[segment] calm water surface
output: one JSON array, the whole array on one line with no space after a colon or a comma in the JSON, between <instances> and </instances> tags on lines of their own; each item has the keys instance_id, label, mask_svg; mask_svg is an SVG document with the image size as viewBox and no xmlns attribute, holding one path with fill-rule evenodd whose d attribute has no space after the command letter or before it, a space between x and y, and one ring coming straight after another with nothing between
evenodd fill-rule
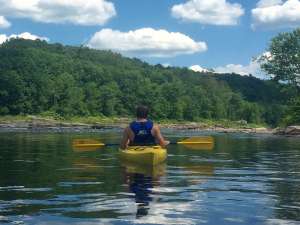
<instances>
[{"instance_id":1,"label":"calm water surface","mask_svg":"<svg viewBox=\"0 0 300 225\"><path fill-rule=\"evenodd\" d=\"M213 150L196 150L177 145L169 146L167 162L155 168L150 168L124 163L118 159L117 147L109 147L87 152L76 152L72 150L71 141L76 138L99 138L108 143L118 142L120 136L119 132L104 132L96 134L48 134L26 133L0 133L0 223L5 224L158 224L265 224L269 225L284 224L300 224L300 140L295 138L241 135L214 135L215 143ZM201 133L170 133L166 133L173 141L189 135L201 135Z\"/></svg>"}]
</instances>

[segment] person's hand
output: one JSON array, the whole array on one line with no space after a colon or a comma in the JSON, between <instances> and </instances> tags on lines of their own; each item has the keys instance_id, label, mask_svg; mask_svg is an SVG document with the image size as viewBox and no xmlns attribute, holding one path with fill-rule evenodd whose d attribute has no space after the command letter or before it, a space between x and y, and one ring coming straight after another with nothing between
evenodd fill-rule
<instances>
[{"instance_id":1,"label":"person's hand","mask_svg":"<svg viewBox=\"0 0 300 225\"><path fill-rule=\"evenodd\" d=\"M170 141L164 141L164 146L166 146L170 144Z\"/></svg>"}]
</instances>

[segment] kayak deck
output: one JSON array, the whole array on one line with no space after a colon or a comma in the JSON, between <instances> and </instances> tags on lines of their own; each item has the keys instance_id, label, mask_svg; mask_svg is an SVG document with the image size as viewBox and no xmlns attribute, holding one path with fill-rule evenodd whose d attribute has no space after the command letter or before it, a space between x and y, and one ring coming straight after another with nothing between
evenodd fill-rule
<instances>
[{"instance_id":1,"label":"kayak deck","mask_svg":"<svg viewBox=\"0 0 300 225\"><path fill-rule=\"evenodd\" d=\"M165 149L160 146L131 146L124 150L119 149L120 157L121 159L127 161L136 163L141 164L151 165L155 165L165 161L166 157L167 157L167 153L166 149Z\"/></svg>"}]
</instances>

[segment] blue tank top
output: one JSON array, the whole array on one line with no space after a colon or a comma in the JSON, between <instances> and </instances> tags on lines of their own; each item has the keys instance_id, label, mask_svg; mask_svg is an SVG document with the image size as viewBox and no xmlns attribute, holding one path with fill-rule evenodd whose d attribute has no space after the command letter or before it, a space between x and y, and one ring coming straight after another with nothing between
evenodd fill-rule
<instances>
[{"instance_id":1,"label":"blue tank top","mask_svg":"<svg viewBox=\"0 0 300 225\"><path fill-rule=\"evenodd\" d=\"M151 131L153 127L153 122L150 120L145 121L147 122L141 122L133 121L130 125L131 130L134 132L135 136L133 142L130 143L130 145L135 146L151 145L155 144L155 139L151 133Z\"/></svg>"}]
</instances>

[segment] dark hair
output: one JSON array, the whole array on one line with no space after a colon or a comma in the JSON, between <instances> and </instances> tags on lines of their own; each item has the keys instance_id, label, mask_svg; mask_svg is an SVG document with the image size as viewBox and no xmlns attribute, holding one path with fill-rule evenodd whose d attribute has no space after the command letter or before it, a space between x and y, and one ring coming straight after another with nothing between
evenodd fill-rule
<instances>
[{"instance_id":1,"label":"dark hair","mask_svg":"<svg viewBox=\"0 0 300 225\"><path fill-rule=\"evenodd\" d=\"M136 109L136 114L137 118L147 118L149 109L147 108L149 107L145 106L141 105L142 106L138 106Z\"/></svg>"}]
</instances>

